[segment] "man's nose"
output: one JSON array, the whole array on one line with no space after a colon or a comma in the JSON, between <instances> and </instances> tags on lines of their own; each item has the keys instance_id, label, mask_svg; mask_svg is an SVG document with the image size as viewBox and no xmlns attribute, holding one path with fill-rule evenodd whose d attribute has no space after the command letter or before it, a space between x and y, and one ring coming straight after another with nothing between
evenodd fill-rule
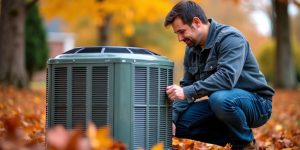
<instances>
[{"instance_id":1,"label":"man's nose","mask_svg":"<svg viewBox=\"0 0 300 150\"><path fill-rule=\"evenodd\" d=\"M182 39L184 39L182 35L178 35L178 39L180 42L184 40Z\"/></svg>"}]
</instances>

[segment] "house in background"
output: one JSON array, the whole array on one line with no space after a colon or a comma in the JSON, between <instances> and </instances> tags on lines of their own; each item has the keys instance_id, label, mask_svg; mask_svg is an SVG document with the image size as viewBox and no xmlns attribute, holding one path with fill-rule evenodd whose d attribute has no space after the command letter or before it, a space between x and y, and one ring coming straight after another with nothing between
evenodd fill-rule
<instances>
[{"instance_id":1,"label":"house in background","mask_svg":"<svg viewBox=\"0 0 300 150\"><path fill-rule=\"evenodd\" d=\"M57 32L48 32L47 35L48 35L47 40L48 38L49 52L49 58L53 58L62 53L75 47L75 37L73 33ZM46 69L35 73L32 80L35 81L45 81L46 79Z\"/></svg>"},{"instance_id":2,"label":"house in background","mask_svg":"<svg viewBox=\"0 0 300 150\"><path fill-rule=\"evenodd\" d=\"M73 33L55 32L49 32L48 35L49 50L50 50L49 54L49 58L53 58L58 55L66 51L74 48L75 46L75 40L74 35Z\"/></svg>"}]
</instances>

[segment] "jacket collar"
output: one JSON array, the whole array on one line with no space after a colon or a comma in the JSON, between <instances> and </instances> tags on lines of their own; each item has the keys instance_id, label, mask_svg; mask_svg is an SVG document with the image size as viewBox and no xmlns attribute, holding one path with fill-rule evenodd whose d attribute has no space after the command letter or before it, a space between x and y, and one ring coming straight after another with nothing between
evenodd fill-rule
<instances>
[{"instance_id":1,"label":"jacket collar","mask_svg":"<svg viewBox=\"0 0 300 150\"><path fill-rule=\"evenodd\" d=\"M205 48L203 49L198 45L195 47L191 47L193 51L194 52L198 54L199 54L205 50L211 49L214 43L215 39L216 31L216 27L217 23L216 21L212 19L208 19L208 20L210 23L210 24L207 40L205 46Z\"/></svg>"},{"instance_id":2,"label":"jacket collar","mask_svg":"<svg viewBox=\"0 0 300 150\"><path fill-rule=\"evenodd\" d=\"M212 19L208 19L209 23L210 21L210 26L207 39L206 41L205 48L203 49L208 49L212 48L212 47L214 43L216 34L216 30L217 22Z\"/></svg>"}]
</instances>

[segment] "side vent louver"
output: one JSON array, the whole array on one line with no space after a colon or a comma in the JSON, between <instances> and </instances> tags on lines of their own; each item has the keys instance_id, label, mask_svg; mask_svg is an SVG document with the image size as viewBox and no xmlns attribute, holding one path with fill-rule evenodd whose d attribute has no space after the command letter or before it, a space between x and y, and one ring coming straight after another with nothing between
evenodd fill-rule
<instances>
[{"instance_id":1,"label":"side vent louver","mask_svg":"<svg viewBox=\"0 0 300 150\"><path fill-rule=\"evenodd\" d=\"M133 135L133 147L134 149L138 149L140 147L145 147L145 143L146 127L146 94L147 86L146 88L147 74L147 68L145 67L137 67L136 66L135 71L134 96L134 130L135 128Z\"/></svg>"},{"instance_id":2,"label":"side vent louver","mask_svg":"<svg viewBox=\"0 0 300 150\"><path fill-rule=\"evenodd\" d=\"M109 92L108 80L109 76L108 71L108 67L106 66L98 66L92 68L92 119L98 128L99 127L106 125L108 125L109 122L108 117L109 108L108 103L108 90Z\"/></svg>"},{"instance_id":3,"label":"side vent louver","mask_svg":"<svg viewBox=\"0 0 300 150\"><path fill-rule=\"evenodd\" d=\"M167 98L166 95L165 90L167 86L167 69L161 68L160 71L160 86L159 84L160 92L160 100L159 98L160 106L160 120L159 131L160 135L159 138L159 142L167 141L166 140L166 129L167 125L166 114L167 109L166 111Z\"/></svg>"},{"instance_id":4,"label":"side vent louver","mask_svg":"<svg viewBox=\"0 0 300 150\"><path fill-rule=\"evenodd\" d=\"M145 149L149 149L157 143L161 142L165 142L166 148L172 143L167 140L171 140L172 135L168 137L170 133L169 129L168 124L171 120L171 108L169 104L168 105L168 100L166 95L165 90L167 86L172 84L172 71L164 68L146 67L135 67L134 86L134 117L133 144L133 148L136 149L139 147L144 147Z\"/></svg>"},{"instance_id":5,"label":"side vent louver","mask_svg":"<svg viewBox=\"0 0 300 150\"><path fill-rule=\"evenodd\" d=\"M49 92L48 93L49 83L48 84L49 80L48 77L49 79L48 72L48 67L46 70L46 120L45 129L49 128L48 127L48 125L49 121L48 121L50 116L49 115L48 110L49 112L48 108L48 104L49 106L48 102Z\"/></svg>"},{"instance_id":6,"label":"side vent louver","mask_svg":"<svg viewBox=\"0 0 300 150\"><path fill-rule=\"evenodd\" d=\"M87 122L92 121L96 124L97 127L101 127L109 124L109 93L109 75L108 66L95 66L91 67L58 67L54 68L54 95L53 108L54 118L50 125L51 126L60 124L68 128L72 128L77 127L81 129L85 132L87 126ZM47 107L46 105L47 121L48 121L49 110L48 106L50 106L48 100L48 87L49 82L48 71L47 73L47 88L46 90L47 94L46 99ZM90 90L91 91L87 91L88 87L88 82L91 83ZM89 72L91 72L91 77L87 78ZM87 96L89 92L92 96ZM72 93L68 94L68 91ZM70 72L67 70L70 69ZM87 113L90 112L90 115Z\"/></svg>"},{"instance_id":7,"label":"side vent louver","mask_svg":"<svg viewBox=\"0 0 300 150\"><path fill-rule=\"evenodd\" d=\"M168 129L167 133L166 142L167 140L166 145L168 147L172 147L172 129L171 127L167 127L167 131ZM169 125L172 124L172 107L171 105L167 106L170 108L167 111L167 121ZM168 69L168 85L172 85L173 83L173 71L172 69Z\"/></svg>"},{"instance_id":8,"label":"side vent louver","mask_svg":"<svg viewBox=\"0 0 300 150\"><path fill-rule=\"evenodd\" d=\"M86 67L73 67L72 70L72 127L78 127L84 130L86 129Z\"/></svg>"},{"instance_id":9,"label":"side vent louver","mask_svg":"<svg viewBox=\"0 0 300 150\"><path fill-rule=\"evenodd\" d=\"M159 119L158 121L158 109L159 111L158 104L158 94L159 92L157 86L158 88L159 81L158 68L155 68L151 67L150 70L149 75L150 73L149 82L149 102L148 106L149 111L148 115L149 119L149 126L147 131L148 131L147 135L148 143L147 147L149 147L149 148L156 144L157 144L158 139L158 134L153 134L157 132Z\"/></svg>"},{"instance_id":10,"label":"side vent louver","mask_svg":"<svg viewBox=\"0 0 300 150\"><path fill-rule=\"evenodd\" d=\"M66 126L67 122L67 67L58 67L54 69L55 76L54 79L54 119L53 123L57 125L58 124Z\"/></svg>"}]
</instances>

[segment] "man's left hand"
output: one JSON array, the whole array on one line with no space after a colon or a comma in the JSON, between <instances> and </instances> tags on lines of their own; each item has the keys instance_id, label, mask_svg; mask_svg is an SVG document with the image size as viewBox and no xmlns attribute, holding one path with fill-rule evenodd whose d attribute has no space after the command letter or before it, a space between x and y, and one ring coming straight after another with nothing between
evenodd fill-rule
<instances>
[{"instance_id":1,"label":"man's left hand","mask_svg":"<svg viewBox=\"0 0 300 150\"><path fill-rule=\"evenodd\" d=\"M169 85L166 89L166 92L170 100L174 101L175 100L184 100L186 98L183 91L183 88L175 84L174 84L170 86Z\"/></svg>"}]
</instances>

